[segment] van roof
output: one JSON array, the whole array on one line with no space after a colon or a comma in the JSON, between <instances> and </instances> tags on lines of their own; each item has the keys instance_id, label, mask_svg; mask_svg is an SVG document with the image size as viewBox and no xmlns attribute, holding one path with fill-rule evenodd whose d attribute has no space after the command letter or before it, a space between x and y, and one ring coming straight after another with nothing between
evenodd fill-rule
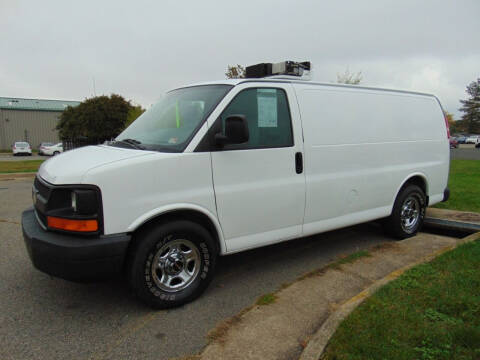
<instances>
[{"instance_id":1,"label":"van roof","mask_svg":"<svg viewBox=\"0 0 480 360\"><path fill-rule=\"evenodd\" d=\"M181 86L180 88L185 87L197 86L206 85L218 85L222 84L235 86L244 83L252 82L259 83L289 83L307 85L317 85L335 87L339 87L355 89L372 90L393 92L410 94L434 97L437 98L433 94L414 91L397 89L356 85L320 82L300 80L292 79L292 77L276 77L274 78L255 78L229 79L214 81L205 82L190 84L185 86Z\"/></svg>"}]
</instances>

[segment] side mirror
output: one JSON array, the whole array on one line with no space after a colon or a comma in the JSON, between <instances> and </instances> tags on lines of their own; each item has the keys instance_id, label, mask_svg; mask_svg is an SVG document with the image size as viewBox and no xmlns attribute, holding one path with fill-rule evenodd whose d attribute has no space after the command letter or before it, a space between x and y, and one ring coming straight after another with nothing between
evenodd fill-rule
<instances>
[{"instance_id":1,"label":"side mirror","mask_svg":"<svg viewBox=\"0 0 480 360\"><path fill-rule=\"evenodd\" d=\"M249 136L248 123L244 115L231 115L226 118L225 123L225 136L221 133L215 134L215 141L217 145L234 144L239 144L247 142L249 140Z\"/></svg>"}]
</instances>

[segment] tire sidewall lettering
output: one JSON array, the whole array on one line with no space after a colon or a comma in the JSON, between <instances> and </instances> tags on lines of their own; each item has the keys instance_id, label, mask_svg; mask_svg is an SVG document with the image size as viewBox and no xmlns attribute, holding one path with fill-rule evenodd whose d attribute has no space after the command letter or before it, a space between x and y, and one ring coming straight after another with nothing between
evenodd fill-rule
<instances>
[{"instance_id":1,"label":"tire sidewall lettering","mask_svg":"<svg viewBox=\"0 0 480 360\"><path fill-rule=\"evenodd\" d=\"M155 244L148 253L145 262L143 278L144 278L145 284L151 294L162 301L176 301L178 296L190 291L192 287L198 285L198 282L207 278L210 267L210 252L207 244L202 240L199 244L195 236L180 235L176 236L173 234L168 234ZM168 242L177 238L184 238L188 239L198 246L198 249L201 255L201 270L194 282L188 287L176 293L170 293L160 290L153 281L151 272L152 270L152 261L157 251Z\"/></svg>"},{"instance_id":2,"label":"tire sidewall lettering","mask_svg":"<svg viewBox=\"0 0 480 360\"><path fill-rule=\"evenodd\" d=\"M425 197L421 194L419 194L421 208L420 215L420 219L423 220L425 216L426 210L426 201Z\"/></svg>"}]
</instances>

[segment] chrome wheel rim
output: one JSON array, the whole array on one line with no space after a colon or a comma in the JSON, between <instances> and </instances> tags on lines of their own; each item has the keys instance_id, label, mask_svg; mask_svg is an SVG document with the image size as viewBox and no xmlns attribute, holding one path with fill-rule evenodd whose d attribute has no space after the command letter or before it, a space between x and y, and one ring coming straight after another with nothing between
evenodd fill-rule
<instances>
[{"instance_id":1,"label":"chrome wheel rim","mask_svg":"<svg viewBox=\"0 0 480 360\"><path fill-rule=\"evenodd\" d=\"M156 253L153 259L151 267L151 271L153 279L156 285L161 289L168 292L176 292L184 289L190 285L195 279L200 271L201 262L200 253L197 247L191 241L184 239L177 239L164 244Z\"/></svg>"},{"instance_id":2,"label":"chrome wheel rim","mask_svg":"<svg viewBox=\"0 0 480 360\"><path fill-rule=\"evenodd\" d=\"M420 202L417 196L411 195L405 200L402 206L401 211L400 217L402 229L407 233L411 233L415 230L420 218L420 213L421 207Z\"/></svg>"}]
</instances>

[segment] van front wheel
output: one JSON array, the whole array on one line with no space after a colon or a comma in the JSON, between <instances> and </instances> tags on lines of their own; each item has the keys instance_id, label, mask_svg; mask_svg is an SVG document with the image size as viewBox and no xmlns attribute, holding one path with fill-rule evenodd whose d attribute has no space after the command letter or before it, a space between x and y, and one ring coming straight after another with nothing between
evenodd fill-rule
<instances>
[{"instance_id":1,"label":"van front wheel","mask_svg":"<svg viewBox=\"0 0 480 360\"><path fill-rule=\"evenodd\" d=\"M179 220L158 225L140 233L136 241L136 245L131 256L129 267L129 284L137 296L147 304L155 308L168 308L182 305L195 299L206 289L212 278L215 266L217 253L213 238L207 230L198 224L189 221Z\"/></svg>"},{"instance_id":2,"label":"van front wheel","mask_svg":"<svg viewBox=\"0 0 480 360\"><path fill-rule=\"evenodd\" d=\"M403 239L414 236L419 231L423 224L426 210L426 196L422 189L416 185L408 185L399 193L395 201L392 213L389 218L387 218L384 224L385 230L392 236L397 239Z\"/></svg>"}]
</instances>

